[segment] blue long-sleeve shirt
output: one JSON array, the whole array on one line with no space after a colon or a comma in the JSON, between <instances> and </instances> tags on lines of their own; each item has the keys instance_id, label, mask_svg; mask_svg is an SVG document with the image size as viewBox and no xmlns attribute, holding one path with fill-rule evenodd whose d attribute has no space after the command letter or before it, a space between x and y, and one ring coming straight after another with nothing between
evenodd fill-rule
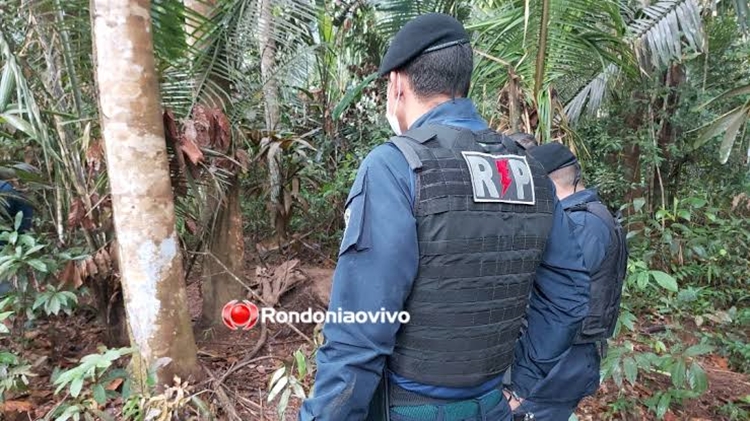
<instances>
[{"instance_id":1,"label":"blue long-sleeve shirt","mask_svg":"<svg viewBox=\"0 0 750 421\"><path fill-rule=\"evenodd\" d=\"M23 216L21 225L18 231L23 232L28 231L31 227L33 213L33 209L20 195L13 187L10 183L4 181L0 181L0 205L4 205L6 215L5 216L9 218L8 225L13 229L15 218L18 212L22 212ZM4 216L1 212L0 216Z\"/></svg>"},{"instance_id":2,"label":"blue long-sleeve shirt","mask_svg":"<svg viewBox=\"0 0 750 421\"><path fill-rule=\"evenodd\" d=\"M582 211L570 212L568 214L573 223L575 236L582 250L585 265L589 273L593 274L598 270L603 262L606 252L611 240L611 234L609 229L605 223L598 217L588 212ZM595 189L587 189L576 192L560 201L566 211L575 206L581 204L600 201L598 194Z\"/></svg>"},{"instance_id":3,"label":"blue long-sleeve shirt","mask_svg":"<svg viewBox=\"0 0 750 421\"><path fill-rule=\"evenodd\" d=\"M419 259L416 222L413 212L416 176L399 150L389 143L374 149L361 164L346 204L345 218L346 224L331 292L330 311L401 311L411 290L417 271ZM317 352L317 373L312 397L304 402L299 415L300 420L336 421L364 419L383 372L386 357L392 353L400 323L330 324L324 326L325 343ZM538 313L555 321L557 329L545 334L554 343L569 343L586 313L588 275L584 270L580 250L572 235L572 229L559 202L555 200L555 220L549 242L560 244L548 248L538 274L536 290L545 298ZM458 126L477 131L488 128L469 99L458 99L441 104L413 123L412 128L427 124L442 124ZM428 396L459 399L476 396L489 390L501 381L501 377L484 385L469 389L452 389L421 385L390 373L390 379L401 387ZM532 355L522 355L522 365L537 363L537 358L556 358L568 346L556 345Z\"/></svg>"}]
</instances>

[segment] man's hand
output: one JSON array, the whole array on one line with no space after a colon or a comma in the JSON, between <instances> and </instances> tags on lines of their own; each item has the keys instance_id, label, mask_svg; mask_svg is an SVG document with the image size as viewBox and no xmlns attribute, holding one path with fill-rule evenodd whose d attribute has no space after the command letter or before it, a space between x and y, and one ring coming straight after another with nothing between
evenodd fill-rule
<instances>
[{"instance_id":1,"label":"man's hand","mask_svg":"<svg viewBox=\"0 0 750 421\"><path fill-rule=\"evenodd\" d=\"M524 399L519 397L513 393L506 390L504 390L503 393L506 399L509 403L511 410L514 411L521 405L524 400Z\"/></svg>"}]
</instances>

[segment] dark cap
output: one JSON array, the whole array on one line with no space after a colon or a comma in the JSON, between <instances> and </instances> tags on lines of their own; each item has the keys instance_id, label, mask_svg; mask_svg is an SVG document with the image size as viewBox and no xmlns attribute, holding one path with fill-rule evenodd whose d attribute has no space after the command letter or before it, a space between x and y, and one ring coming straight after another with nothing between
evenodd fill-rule
<instances>
[{"instance_id":1,"label":"dark cap","mask_svg":"<svg viewBox=\"0 0 750 421\"><path fill-rule=\"evenodd\" d=\"M381 77L407 64L415 58L424 53L430 52L469 42L469 36L462 24L450 15L437 13L429 13L417 17L406 24L394 37L381 63L378 73Z\"/></svg>"},{"instance_id":2,"label":"dark cap","mask_svg":"<svg viewBox=\"0 0 750 421\"><path fill-rule=\"evenodd\" d=\"M550 143L544 144L530 150L528 153L539 162L547 173L548 174L565 167L576 164L578 162L575 156L570 150L570 149L560 143L554 142Z\"/></svg>"}]
</instances>

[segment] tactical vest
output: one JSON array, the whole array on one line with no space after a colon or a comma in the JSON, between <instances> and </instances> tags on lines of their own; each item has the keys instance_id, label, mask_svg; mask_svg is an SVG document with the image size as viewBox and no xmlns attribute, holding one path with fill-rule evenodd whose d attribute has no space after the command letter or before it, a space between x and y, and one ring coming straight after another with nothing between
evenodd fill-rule
<instances>
[{"instance_id":1,"label":"tactical vest","mask_svg":"<svg viewBox=\"0 0 750 421\"><path fill-rule=\"evenodd\" d=\"M575 344L593 343L607 340L613 335L619 313L622 290L627 268L628 252L625 233L620 223L616 221L605 205L600 202L590 202L573 206L565 211L570 212L586 211L603 221L610 231L610 242L601 265L597 271L591 275L589 311L575 340Z\"/></svg>"},{"instance_id":2,"label":"tactical vest","mask_svg":"<svg viewBox=\"0 0 750 421\"><path fill-rule=\"evenodd\" d=\"M471 387L498 377L512 364L514 347L527 306L529 294L552 226L554 205L551 184L540 164L507 138L492 131L474 133L466 129L434 125L415 129L391 140L402 152L417 176L416 199L414 204L419 246L419 263L418 272L404 310L410 313L410 321L402 325L398 333L394 350L388 361L388 368L395 373L419 383L447 387Z\"/></svg>"}]
</instances>

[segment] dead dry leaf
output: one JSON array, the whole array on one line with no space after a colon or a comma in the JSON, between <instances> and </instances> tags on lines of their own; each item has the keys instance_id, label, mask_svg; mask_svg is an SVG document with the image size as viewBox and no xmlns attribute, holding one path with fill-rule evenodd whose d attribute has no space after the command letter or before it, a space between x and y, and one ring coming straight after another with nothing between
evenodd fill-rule
<instances>
[{"instance_id":1,"label":"dead dry leaf","mask_svg":"<svg viewBox=\"0 0 750 421\"><path fill-rule=\"evenodd\" d=\"M123 378L116 378L111 381L105 388L110 391L114 391L118 389L123 382Z\"/></svg>"},{"instance_id":2,"label":"dead dry leaf","mask_svg":"<svg viewBox=\"0 0 750 421\"><path fill-rule=\"evenodd\" d=\"M26 401L8 400L2 404L3 411L8 412L30 412L33 406L30 402Z\"/></svg>"}]
</instances>

